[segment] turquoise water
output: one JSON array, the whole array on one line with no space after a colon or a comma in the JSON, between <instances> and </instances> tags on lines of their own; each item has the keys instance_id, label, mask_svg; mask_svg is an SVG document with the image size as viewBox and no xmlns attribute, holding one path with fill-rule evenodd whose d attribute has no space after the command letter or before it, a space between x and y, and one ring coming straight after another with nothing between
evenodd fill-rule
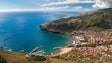
<instances>
[{"instance_id":1,"label":"turquoise water","mask_svg":"<svg viewBox=\"0 0 112 63\"><path fill-rule=\"evenodd\" d=\"M12 51L16 51L17 52L21 50L22 49L27 50L25 51L29 52L33 49L38 46L42 46L44 47L43 49L46 53L50 53L51 52L53 47L58 47L63 46L67 44L69 40L69 37L68 37L64 35L50 33L40 30L39 25L48 21L50 21L58 19L63 16L74 15L77 13L62 13L54 12L56 13L52 12L11 12L9 13L0 13L0 49L5 50L12 49Z\"/></svg>"}]
</instances>

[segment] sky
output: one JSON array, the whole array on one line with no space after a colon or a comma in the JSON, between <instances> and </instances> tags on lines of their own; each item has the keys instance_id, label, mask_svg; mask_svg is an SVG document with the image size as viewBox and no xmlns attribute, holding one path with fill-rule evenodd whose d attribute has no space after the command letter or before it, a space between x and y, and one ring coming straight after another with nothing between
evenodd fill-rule
<instances>
[{"instance_id":1,"label":"sky","mask_svg":"<svg viewBox=\"0 0 112 63\"><path fill-rule=\"evenodd\" d=\"M108 8L112 8L112 0L0 0L0 12L7 12L22 11L51 11L66 12L80 12L93 10L97 9Z\"/></svg>"}]
</instances>

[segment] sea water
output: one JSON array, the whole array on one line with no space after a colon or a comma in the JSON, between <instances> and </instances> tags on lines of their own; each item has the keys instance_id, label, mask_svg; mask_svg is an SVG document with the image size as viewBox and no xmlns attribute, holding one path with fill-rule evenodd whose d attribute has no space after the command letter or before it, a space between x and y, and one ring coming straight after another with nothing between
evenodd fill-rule
<instances>
[{"instance_id":1,"label":"sea water","mask_svg":"<svg viewBox=\"0 0 112 63\"><path fill-rule=\"evenodd\" d=\"M60 18L64 16L72 16L77 14L78 13L63 12L59 13L61 12L3 12L5 13L0 12L0 49L3 50L9 50L9 49L13 51L18 52L23 49L28 52L33 51L31 50L38 46L43 46L43 50L47 53L53 52L53 48L56 47L61 47L67 44L69 41L70 40L69 37L65 36L66 35L56 34L50 33L43 31L39 28L39 25L45 23L45 22L55 20Z\"/></svg>"}]
</instances>

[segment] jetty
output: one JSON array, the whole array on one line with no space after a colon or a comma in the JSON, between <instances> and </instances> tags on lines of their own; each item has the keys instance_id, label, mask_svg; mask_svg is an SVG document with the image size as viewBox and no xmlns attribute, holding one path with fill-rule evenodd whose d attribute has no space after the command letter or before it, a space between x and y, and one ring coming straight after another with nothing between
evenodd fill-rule
<instances>
[{"instance_id":1,"label":"jetty","mask_svg":"<svg viewBox=\"0 0 112 63\"><path fill-rule=\"evenodd\" d=\"M61 47L54 47L53 50L63 48Z\"/></svg>"},{"instance_id":2,"label":"jetty","mask_svg":"<svg viewBox=\"0 0 112 63\"><path fill-rule=\"evenodd\" d=\"M36 52L41 48L43 48L43 46L39 46L35 48L28 54L32 54Z\"/></svg>"}]
</instances>

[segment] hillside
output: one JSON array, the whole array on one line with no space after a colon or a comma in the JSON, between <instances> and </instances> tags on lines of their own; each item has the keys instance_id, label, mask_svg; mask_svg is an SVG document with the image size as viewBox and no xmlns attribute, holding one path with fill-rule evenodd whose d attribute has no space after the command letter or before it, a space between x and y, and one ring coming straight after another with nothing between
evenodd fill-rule
<instances>
[{"instance_id":1,"label":"hillside","mask_svg":"<svg viewBox=\"0 0 112 63\"><path fill-rule=\"evenodd\" d=\"M4 51L0 50L0 57L2 57L2 59L6 62L0 61L0 63L32 63L32 61L28 61L25 56L26 55L20 54L22 53L12 52ZM0 60L1 60L1 59L0 58Z\"/></svg>"},{"instance_id":2,"label":"hillside","mask_svg":"<svg viewBox=\"0 0 112 63\"><path fill-rule=\"evenodd\" d=\"M43 24L41 25L40 26L41 29L47 31L57 33L63 33L75 30L97 30L95 31L100 30L112 29L112 8L107 8L109 9L102 9L94 11L88 12L83 13L77 16L73 16L68 18L62 18L58 20L55 20L51 22L52 21Z\"/></svg>"},{"instance_id":3,"label":"hillside","mask_svg":"<svg viewBox=\"0 0 112 63\"><path fill-rule=\"evenodd\" d=\"M58 58L50 58L50 57L45 57L46 58L46 60L40 60L42 57L38 56L35 57L35 56L33 56L28 59L28 58L25 57L25 55L23 53L20 53L20 52L9 52L9 51L3 51L3 50L0 50L0 63L76 63L75 61L73 62L72 61L67 61L63 59L58 59ZM44 56L43 57L44 57Z\"/></svg>"}]
</instances>

